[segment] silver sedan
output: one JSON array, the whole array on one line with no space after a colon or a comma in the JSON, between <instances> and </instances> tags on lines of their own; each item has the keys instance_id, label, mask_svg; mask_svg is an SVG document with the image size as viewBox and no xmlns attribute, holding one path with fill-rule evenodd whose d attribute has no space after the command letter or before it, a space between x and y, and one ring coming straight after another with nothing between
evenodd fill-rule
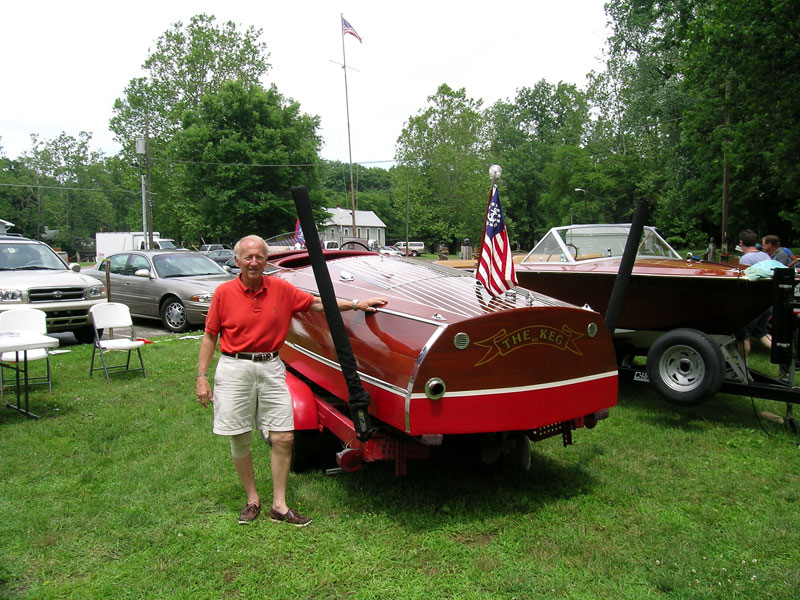
<instances>
[{"instance_id":1,"label":"silver sedan","mask_svg":"<svg viewBox=\"0 0 800 600\"><path fill-rule=\"evenodd\" d=\"M82 272L106 283L106 260L108 264L108 281L109 301L127 304L133 316L160 319L165 328L173 332L187 331L191 326L202 327L209 309L212 296L217 286L235 276L207 257L196 252L159 250L142 250L114 254Z\"/></svg>"}]
</instances>

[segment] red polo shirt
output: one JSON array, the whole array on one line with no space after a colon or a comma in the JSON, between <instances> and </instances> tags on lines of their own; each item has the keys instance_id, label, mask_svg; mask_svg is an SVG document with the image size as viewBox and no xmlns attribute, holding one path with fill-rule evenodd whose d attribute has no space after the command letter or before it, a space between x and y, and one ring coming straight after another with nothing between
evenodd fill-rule
<instances>
[{"instance_id":1,"label":"red polo shirt","mask_svg":"<svg viewBox=\"0 0 800 600\"><path fill-rule=\"evenodd\" d=\"M206 320L205 331L213 335L220 334L220 347L223 352L233 353L240 352L269 352L278 350L284 343L293 313L307 311L315 298L307 292L300 290L287 281L274 277L262 276L262 287L255 292L243 284L239 277L224 283L216 288Z\"/></svg>"}]
</instances>

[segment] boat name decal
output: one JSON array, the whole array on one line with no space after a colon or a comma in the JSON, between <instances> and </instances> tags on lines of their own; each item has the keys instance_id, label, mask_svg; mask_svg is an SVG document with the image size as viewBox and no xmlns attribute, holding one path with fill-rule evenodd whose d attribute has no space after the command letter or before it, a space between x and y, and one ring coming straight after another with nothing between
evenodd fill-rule
<instances>
[{"instance_id":1,"label":"boat name decal","mask_svg":"<svg viewBox=\"0 0 800 600\"><path fill-rule=\"evenodd\" d=\"M561 350L567 350L581 357L582 353L575 342L585 335L571 329L568 325L563 325L560 330L549 326L540 325L525 327L509 332L504 328L486 339L474 343L489 350L485 354L474 366L478 366L489 362L498 356L504 356L517 349L533 345L544 344L552 346Z\"/></svg>"}]
</instances>

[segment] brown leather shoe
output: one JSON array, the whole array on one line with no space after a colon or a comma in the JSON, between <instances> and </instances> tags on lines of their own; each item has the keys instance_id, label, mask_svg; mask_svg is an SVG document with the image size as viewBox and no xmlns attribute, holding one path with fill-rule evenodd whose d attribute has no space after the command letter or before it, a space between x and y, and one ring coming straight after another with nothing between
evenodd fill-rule
<instances>
[{"instance_id":1,"label":"brown leather shoe","mask_svg":"<svg viewBox=\"0 0 800 600\"><path fill-rule=\"evenodd\" d=\"M276 510L271 508L269 517L271 521L278 522L285 522L298 527L302 527L311 523L313 519L301 515L289 508L285 514L279 514Z\"/></svg>"},{"instance_id":2,"label":"brown leather shoe","mask_svg":"<svg viewBox=\"0 0 800 600\"><path fill-rule=\"evenodd\" d=\"M261 508L260 503L253 502L246 505L241 512L238 519L238 524L250 524L259 516Z\"/></svg>"}]
</instances>

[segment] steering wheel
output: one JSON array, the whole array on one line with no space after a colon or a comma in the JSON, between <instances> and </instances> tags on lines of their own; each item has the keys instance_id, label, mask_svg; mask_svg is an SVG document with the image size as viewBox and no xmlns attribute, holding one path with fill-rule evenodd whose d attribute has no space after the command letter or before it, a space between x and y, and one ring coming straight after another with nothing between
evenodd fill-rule
<instances>
[{"instance_id":1,"label":"steering wheel","mask_svg":"<svg viewBox=\"0 0 800 600\"><path fill-rule=\"evenodd\" d=\"M562 254L558 248L555 248L547 257L546 262L551 262L552 257L558 254L560 258L560 262L564 262L564 258L563 258ZM566 244L567 248L572 250L571 254L572 254L573 258L576 258L578 253L577 247L572 244Z\"/></svg>"},{"instance_id":2,"label":"steering wheel","mask_svg":"<svg viewBox=\"0 0 800 600\"><path fill-rule=\"evenodd\" d=\"M572 255L573 259L577 259L578 251L577 247L573 244L567 242L566 247L572 251Z\"/></svg>"},{"instance_id":3,"label":"steering wheel","mask_svg":"<svg viewBox=\"0 0 800 600\"><path fill-rule=\"evenodd\" d=\"M370 249L363 243L356 241L349 241L342 244L339 249L344 250L362 250L369 251Z\"/></svg>"}]
</instances>

